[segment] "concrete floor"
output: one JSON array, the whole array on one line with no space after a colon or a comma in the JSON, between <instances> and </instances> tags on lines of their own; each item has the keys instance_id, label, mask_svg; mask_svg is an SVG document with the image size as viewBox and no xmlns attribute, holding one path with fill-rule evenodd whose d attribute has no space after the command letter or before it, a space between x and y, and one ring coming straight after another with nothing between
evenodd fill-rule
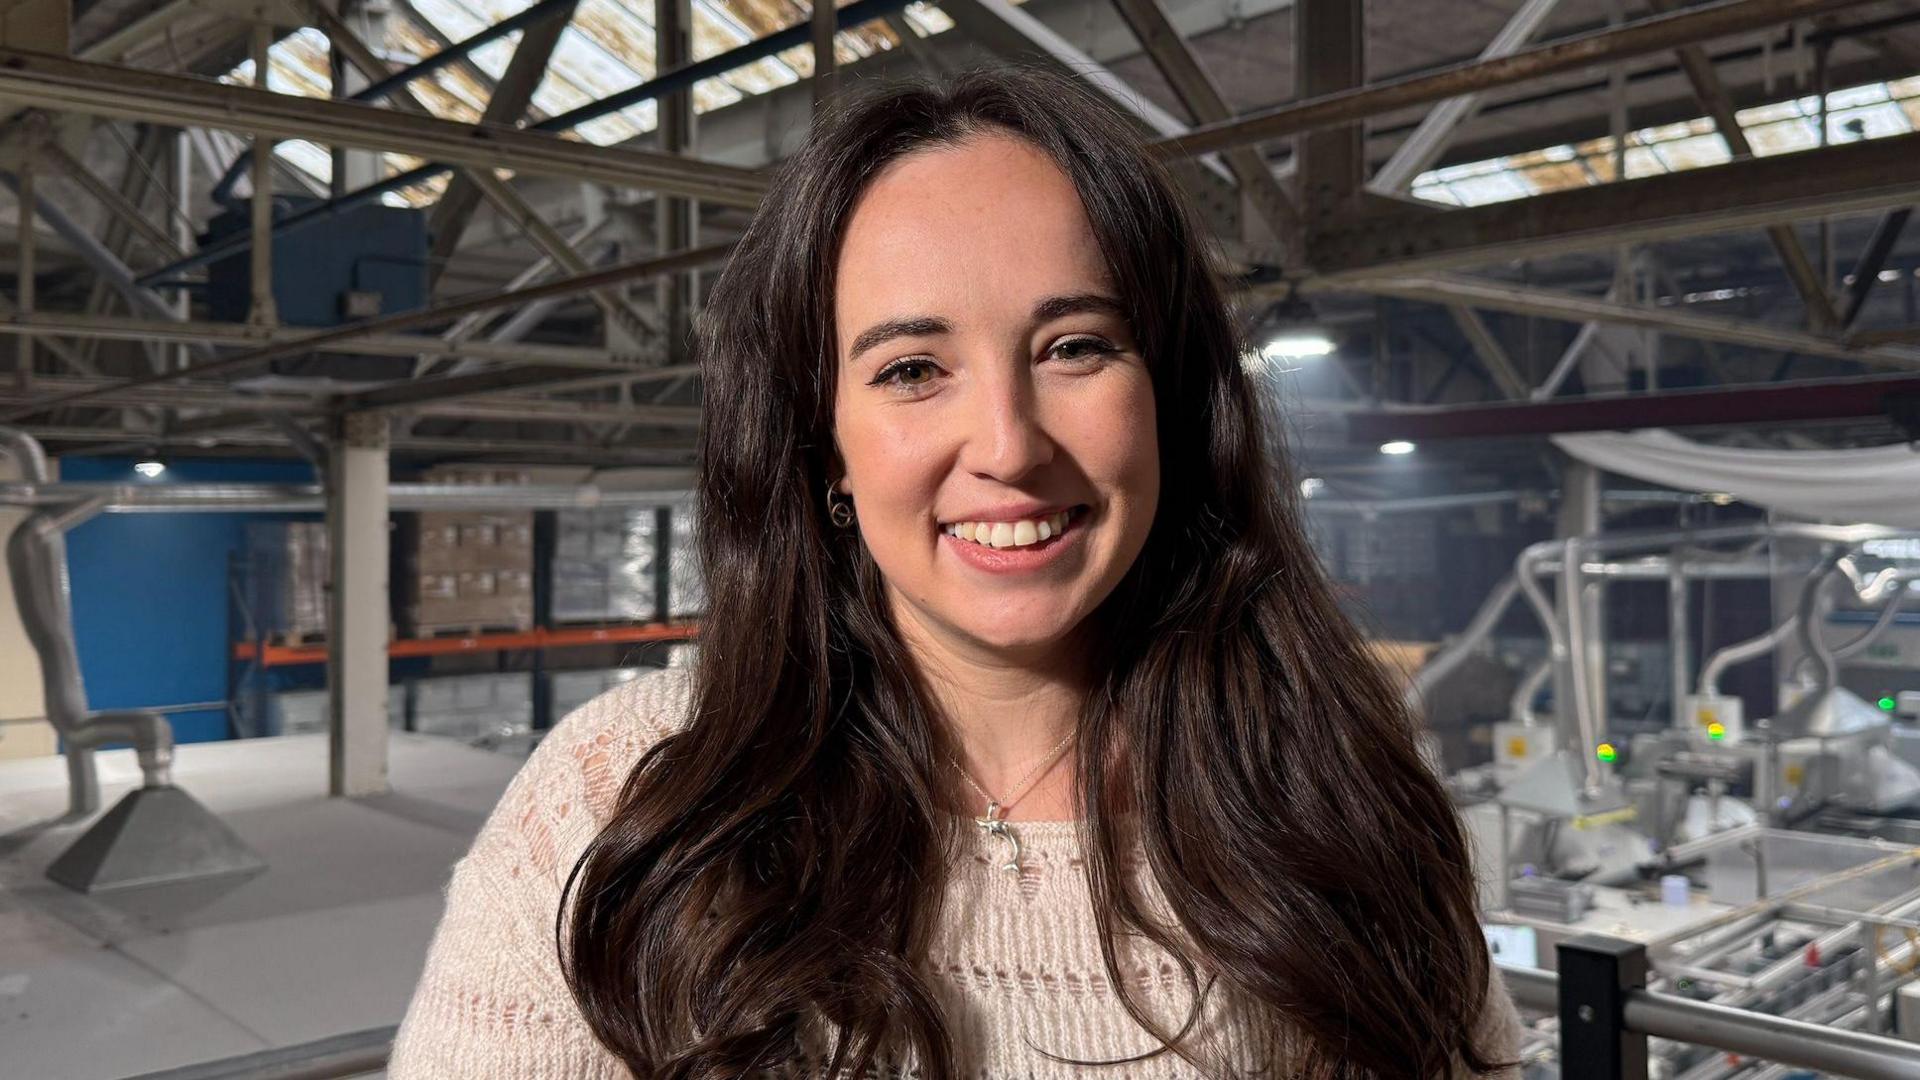
<instances>
[{"instance_id":1,"label":"concrete floor","mask_svg":"<svg viewBox=\"0 0 1920 1080\"><path fill-rule=\"evenodd\" d=\"M314 735L183 746L176 760L176 783L218 814L270 865L267 871L247 878L82 896L44 878L44 868L92 822L48 827L68 805L64 762L59 757L0 763L0 1077L38 1080L110 1080L399 1022L441 911L447 876L522 760L431 737L395 732L391 746L391 794L356 800L327 798L327 741ZM132 751L99 755L103 806L110 807L139 781Z\"/></svg>"}]
</instances>

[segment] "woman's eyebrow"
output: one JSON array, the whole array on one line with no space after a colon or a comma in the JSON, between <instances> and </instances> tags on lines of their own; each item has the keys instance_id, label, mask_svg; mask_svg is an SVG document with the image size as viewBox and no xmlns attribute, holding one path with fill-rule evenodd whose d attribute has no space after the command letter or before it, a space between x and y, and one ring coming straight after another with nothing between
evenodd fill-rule
<instances>
[{"instance_id":1,"label":"woman's eyebrow","mask_svg":"<svg viewBox=\"0 0 1920 1080\"><path fill-rule=\"evenodd\" d=\"M933 316L915 316L885 320L864 330L854 339L848 355L849 361L858 359L863 353L890 340L901 337L928 336L950 333L952 329L951 323L945 319Z\"/></svg>"},{"instance_id":2,"label":"woman's eyebrow","mask_svg":"<svg viewBox=\"0 0 1920 1080\"><path fill-rule=\"evenodd\" d=\"M1079 293L1048 297L1037 303L1033 310L1033 317L1037 324L1072 315L1092 313L1105 314L1125 319L1125 310L1117 299L1101 293Z\"/></svg>"}]
</instances>

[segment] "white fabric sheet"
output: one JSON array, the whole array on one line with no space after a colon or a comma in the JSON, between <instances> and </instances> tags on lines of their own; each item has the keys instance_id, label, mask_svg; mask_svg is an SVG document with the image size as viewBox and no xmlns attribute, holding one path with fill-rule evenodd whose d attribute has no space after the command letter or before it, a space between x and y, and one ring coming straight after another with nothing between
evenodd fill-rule
<instances>
[{"instance_id":1,"label":"white fabric sheet","mask_svg":"<svg viewBox=\"0 0 1920 1080\"><path fill-rule=\"evenodd\" d=\"M1876 524L1893 527L1920 527L1920 453L1907 443L1861 449L1788 451L1721 447L1702 444L1662 429L1629 433L1588 433L1553 436L1553 442L1570 455L1601 469L1685 491L1729 493L1748 503L1811 518L1850 524Z\"/></svg>"}]
</instances>

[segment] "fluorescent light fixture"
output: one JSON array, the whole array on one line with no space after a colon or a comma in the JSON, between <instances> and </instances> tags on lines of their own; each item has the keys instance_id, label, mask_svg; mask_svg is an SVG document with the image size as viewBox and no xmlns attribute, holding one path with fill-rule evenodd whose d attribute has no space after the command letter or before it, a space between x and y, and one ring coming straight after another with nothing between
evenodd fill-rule
<instances>
[{"instance_id":1,"label":"fluorescent light fixture","mask_svg":"<svg viewBox=\"0 0 1920 1080\"><path fill-rule=\"evenodd\" d=\"M1416 448L1413 442L1402 440L1395 440L1384 443L1379 447L1380 453L1393 456L1412 454Z\"/></svg>"},{"instance_id":2,"label":"fluorescent light fixture","mask_svg":"<svg viewBox=\"0 0 1920 1080\"><path fill-rule=\"evenodd\" d=\"M1271 360L1293 360L1323 357L1333 353L1336 347L1334 341L1322 331L1308 328L1283 331L1272 338L1261 348L1262 355Z\"/></svg>"},{"instance_id":3,"label":"fluorescent light fixture","mask_svg":"<svg viewBox=\"0 0 1920 1080\"><path fill-rule=\"evenodd\" d=\"M1321 478L1313 477L1308 477L1301 480L1299 486L1300 494L1305 498L1313 498L1324 490L1325 484Z\"/></svg>"},{"instance_id":4,"label":"fluorescent light fixture","mask_svg":"<svg viewBox=\"0 0 1920 1080\"><path fill-rule=\"evenodd\" d=\"M143 477L150 479L156 478L164 472L166 468L165 464L156 460L140 461L134 465L134 470Z\"/></svg>"}]
</instances>

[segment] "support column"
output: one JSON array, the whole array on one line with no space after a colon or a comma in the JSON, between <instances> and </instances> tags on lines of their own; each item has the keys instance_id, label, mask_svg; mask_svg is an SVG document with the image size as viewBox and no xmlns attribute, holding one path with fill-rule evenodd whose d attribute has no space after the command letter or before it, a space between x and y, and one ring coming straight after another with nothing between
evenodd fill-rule
<instances>
[{"instance_id":1,"label":"support column","mask_svg":"<svg viewBox=\"0 0 1920 1080\"><path fill-rule=\"evenodd\" d=\"M330 722L330 795L363 796L388 790L388 643L390 634L388 417L384 412L346 414L337 420L326 486L331 580L328 633L328 675Z\"/></svg>"},{"instance_id":2,"label":"support column","mask_svg":"<svg viewBox=\"0 0 1920 1080\"><path fill-rule=\"evenodd\" d=\"M34 148L30 142L25 149L18 169L16 193L18 207L17 262L16 271L17 293L15 308L21 318L30 319L35 310L36 258L35 214L32 208L36 205ZM29 333L19 335L17 340L16 367L16 385L21 392L31 392L33 388L33 361L36 338Z\"/></svg>"},{"instance_id":3,"label":"support column","mask_svg":"<svg viewBox=\"0 0 1920 1080\"><path fill-rule=\"evenodd\" d=\"M813 105L817 113L834 95L837 80L836 55L834 49L834 41L837 25L836 0L815 0L810 21L812 52L814 67L812 79ZM664 4L672 0L657 0Z\"/></svg>"},{"instance_id":4,"label":"support column","mask_svg":"<svg viewBox=\"0 0 1920 1080\"><path fill-rule=\"evenodd\" d=\"M190 136L186 130L176 130L169 141L170 153L167 159L171 165L174 203L171 209L170 224L176 246L182 251L193 251L196 241L192 221L193 168ZM177 290L174 307L178 321L188 321L192 315L192 294L190 290ZM174 348L174 362L176 369L184 369L191 364L192 348L183 341ZM130 169L138 167L130 162Z\"/></svg>"},{"instance_id":5,"label":"support column","mask_svg":"<svg viewBox=\"0 0 1920 1080\"><path fill-rule=\"evenodd\" d=\"M1294 6L1295 97L1303 101L1351 89L1362 84L1364 77L1364 5L1350 0L1297 0ZM1295 137L1298 190L1296 202L1309 235L1355 213L1365 176L1364 128L1358 121Z\"/></svg>"},{"instance_id":6,"label":"support column","mask_svg":"<svg viewBox=\"0 0 1920 1080\"><path fill-rule=\"evenodd\" d=\"M249 321L252 325L269 327L277 324L277 313L272 292L272 158L274 139L257 134L253 137L250 205L252 235L251 258L251 301ZM254 63L254 87L264 90L269 89L270 49L273 33L266 10L262 9L256 15L252 36L252 56Z\"/></svg>"},{"instance_id":7,"label":"support column","mask_svg":"<svg viewBox=\"0 0 1920 1080\"><path fill-rule=\"evenodd\" d=\"M1565 630L1569 653L1566 663L1554 666L1553 683L1555 710L1561 722L1561 731L1574 752L1590 787L1599 780L1593 744L1605 729L1604 599L1599 589L1590 587L1576 562L1563 556L1557 609ZM1601 496L1604 474L1597 468L1561 454L1561 504L1559 509L1557 535L1566 540L1597 534L1602 529ZM1592 721L1591 727L1580 723L1582 701ZM1576 545L1568 544L1564 551L1571 553Z\"/></svg>"},{"instance_id":8,"label":"support column","mask_svg":"<svg viewBox=\"0 0 1920 1080\"><path fill-rule=\"evenodd\" d=\"M691 334L692 272L661 274L658 286L657 302L662 313L666 339L662 362L670 365L684 361ZM690 32L692 17L690 0L655 0L658 70L669 71L691 62ZM663 256L689 248L693 244L697 207L691 199L656 195L658 253ZM658 98L659 150L671 154L684 154L692 144L694 117L690 92L681 91ZM831 13L830 0L823 0L822 6Z\"/></svg>"}]
</instances>

